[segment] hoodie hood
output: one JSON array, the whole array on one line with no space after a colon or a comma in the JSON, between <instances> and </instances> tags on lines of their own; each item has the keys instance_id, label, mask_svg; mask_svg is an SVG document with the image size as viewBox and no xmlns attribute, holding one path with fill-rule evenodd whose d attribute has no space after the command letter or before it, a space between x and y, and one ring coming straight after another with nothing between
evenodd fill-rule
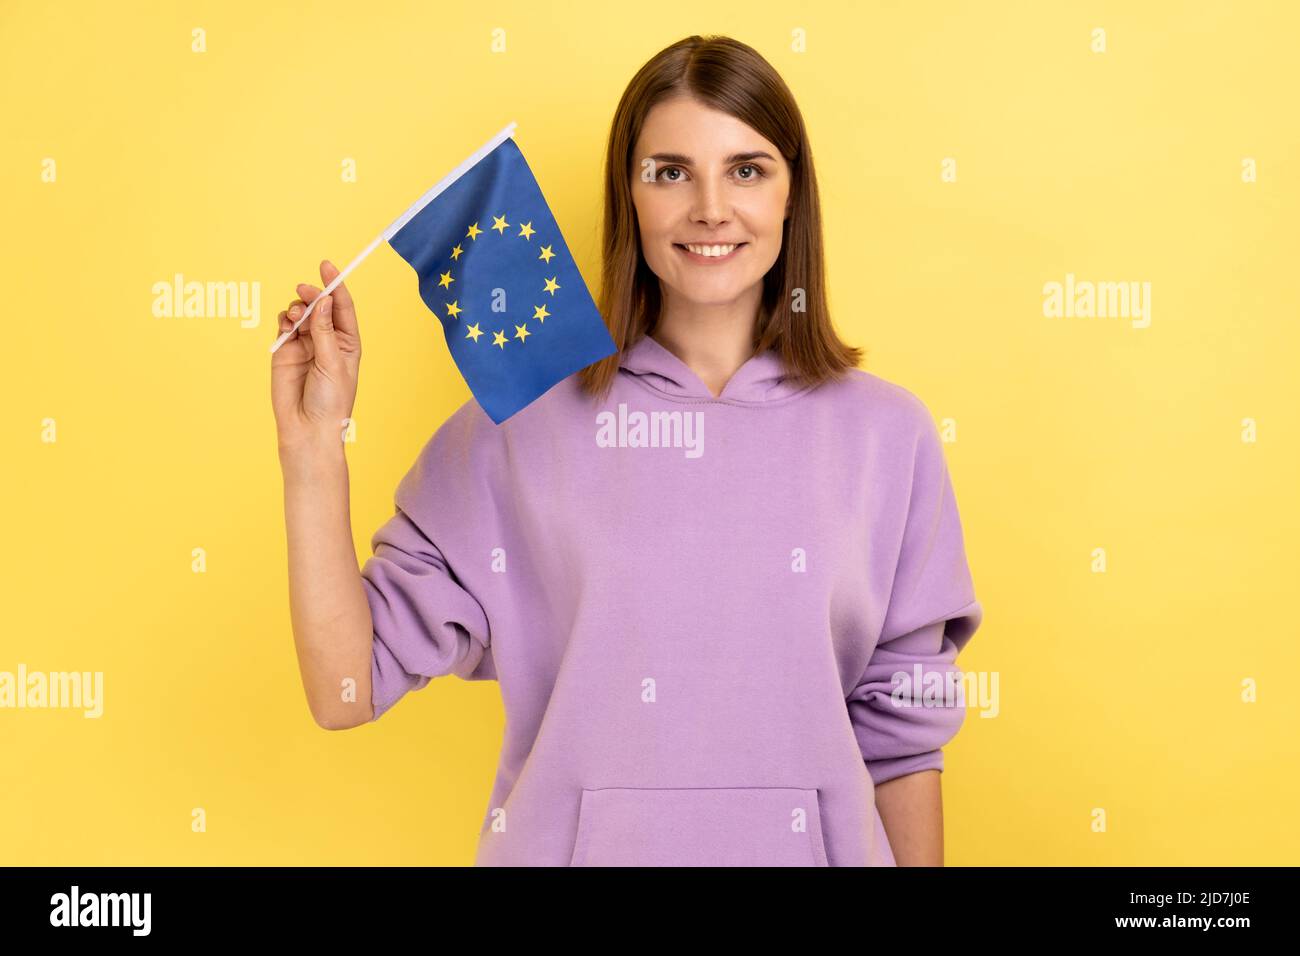
<instances>
[{"instance_id":1,"label":"hoodie hood","mask_svg":"<svg viewBox=\"0 0 1300 956\"><path fill-rule=\"evenodd\" d=\"M692 369L672 352L648 335L644 336L624 351L620 360L620 372L634 376L653 389L676 399L752 404L768 403L805 391L808 386L797 385L778 354L769 348L755 354L737 369L718 396L714 396Z\"/></svg>"}]
</instances>

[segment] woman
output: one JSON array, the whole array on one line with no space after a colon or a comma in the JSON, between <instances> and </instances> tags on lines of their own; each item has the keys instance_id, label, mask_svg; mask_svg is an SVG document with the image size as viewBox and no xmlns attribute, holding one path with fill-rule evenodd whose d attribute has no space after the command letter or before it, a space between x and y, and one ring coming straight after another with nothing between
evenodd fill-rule
<instances>
[{"instance_id":1,"label":"woman","mask_svg":"<svg viewBox=\"0 0 1300 956\"><path fill-rule=\"evenodd\" d=\"M817 188L803 121L785 83L753 49L730 39L690 37L660 52L634 77L614 116L607 163L602 310L620 352L569 377L499 427L471 399L435 432L397 488L395 515L372 536L372 555L358 571L348 516L346 462L337 424L351 415L360 353L356 308L344 284L319 304L306 335L289 340L273 357L273 393L284 477L294 635L311 712L322 727L341 729L379 719L405 694L444 674L499 681L508 721L500 765L480 835L477 865L942 865L941 749L963 722L961 701L909 698L957 672L953 661L980 623L941 441L926 406L908 390L855 367L861 354L834 335L825 301ZM276 331L288 329L320 289L304 283ZM324 262L323 283L338 274Z\"/></svg>"}]
</instances>

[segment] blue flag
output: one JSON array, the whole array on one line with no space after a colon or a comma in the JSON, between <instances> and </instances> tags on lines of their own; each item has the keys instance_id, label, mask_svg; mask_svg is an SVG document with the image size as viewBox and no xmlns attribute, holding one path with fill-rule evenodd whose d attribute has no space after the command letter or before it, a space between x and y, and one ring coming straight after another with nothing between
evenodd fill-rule
<instances>
[{"instance_id":1,"label":"blue flag","mask_svg":"<svg viewBox=\"0 0 1300 956\"><path fill-rule=\"evenodd\" d=\"M618 350L573 259L538 184L514 139L508 136L471 165L392 234L387 242L417 271L420 297L441 322L450 353L479 405L498 425L570 375Z\"/></svg>"}]
</instances>

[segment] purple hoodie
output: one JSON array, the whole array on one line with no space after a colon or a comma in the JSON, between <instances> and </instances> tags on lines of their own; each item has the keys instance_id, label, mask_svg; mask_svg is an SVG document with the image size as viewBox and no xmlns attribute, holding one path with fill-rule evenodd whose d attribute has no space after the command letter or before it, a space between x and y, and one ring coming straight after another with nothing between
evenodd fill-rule
<instances>
[{"instance_id":1,"label":"purple hoodie","mask_svg":"<svg viewBox=\"0 0 1300 956\"><path fill-rule=\"evenodd\" d=\"M941 439L926 406L908 390L861 369L816 388L795 386L771 350L749 358L716 399L690 367L649 336L625 350L609 397L596 403L572 375L498 427L471 398L437 429L395 491L395 515L375 532L361 576L373 616L373 699L376 721L404 695L443 675L498 680L506 714L504 743L475 858L477 866L619 865L896 865L874 801L874 785L908 773L943 767L942 750L964 719L964 701L933 697L933 683L960 675L953 661L981 623Z\"/></svg>"}]
</instances>

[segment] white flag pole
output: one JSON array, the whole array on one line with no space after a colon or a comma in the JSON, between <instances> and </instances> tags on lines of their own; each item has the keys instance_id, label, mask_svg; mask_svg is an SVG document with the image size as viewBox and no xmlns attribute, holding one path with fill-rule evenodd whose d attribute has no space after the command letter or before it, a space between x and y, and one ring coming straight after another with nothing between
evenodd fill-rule
<instances>
[{"instance_id":1,"label":"white flag pole","mask_svg":"<svg viewBox=\"0 0 1300 956\"><path fill-rule=\"evenodd\" d=\"M291 329L281 334L270 349L273 354L310 315L315 304L322 297L331 293L378 245L389 240L430 202L449 187L507 138L513 135L517 123L511 122L445 177L423 195L377 237L336 276L308 306L301 317L295 322Z\"/></svg>"}]
</instances>

